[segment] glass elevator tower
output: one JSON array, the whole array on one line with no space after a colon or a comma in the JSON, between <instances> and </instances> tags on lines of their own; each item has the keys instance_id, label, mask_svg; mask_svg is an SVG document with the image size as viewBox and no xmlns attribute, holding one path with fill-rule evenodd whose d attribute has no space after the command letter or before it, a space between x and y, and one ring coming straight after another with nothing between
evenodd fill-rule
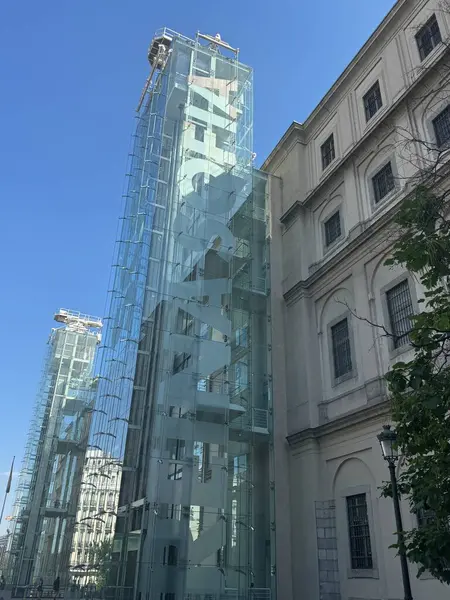
<instances>
[{"instance_id":1,"label":"glass elevator tower","mask_svg":"<svg viewBox=\"0 0 450 600\"><path fill-rule=\"evenodd\" d=\"M46 585L50 585L56 576L60 576L62 587L67 583L73 530L96 390L96 382L93 372L95 354L101 338L102 322L100 318L61 308L53 318L63 326L52 329L48 342L48 348L17 487L14 508L13 526L8 569L8 579L16 589L32 585L36 579L42 577Z\"/></svg>"},{"instance_id":2,"label":"glass elevator tower","mask_svg":"<svg viewBox=\"0 0 450 600\"><path fill-rule=\"evenodd\" d=\"M96 405L90 444L108 456L122 471L113 548L106 596L117 598L167 600L275 599L271 466L271 388L267 274L268 265L266 175L253 169L253 70L239 62L238 52L216 36L198 35L192 40L165 28L156 33L148 52L151 71L140 100L127 177L124 212L114 262Z\"/></svg>"}]
</instances>

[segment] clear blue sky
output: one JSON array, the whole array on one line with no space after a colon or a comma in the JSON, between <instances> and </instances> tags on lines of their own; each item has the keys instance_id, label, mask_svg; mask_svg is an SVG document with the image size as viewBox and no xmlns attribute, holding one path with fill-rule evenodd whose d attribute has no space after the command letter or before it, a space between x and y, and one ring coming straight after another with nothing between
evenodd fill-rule
<instances>
[{"instance_id":1,"label":"clear blue sky","mask_svg":"<svg viewBox=\"0 0 450 600\"><path fill-rule=\"evenodd\" d=\"M2 233L0 237L2 341L0 346L1 406L0 452L0 496L4 489L12 455L20 462L54 310L63 307L103 315L117 219L119 214L126 161L135 108L149 69L145 52L155 30L164 25L193 37L197 30L212 34L220 32L222 39L241 49L241 59L255 69L255 148L259 165L293 120L303 121L393 5L395 0L325 0L314 2L254 0L215 3L211 0L170 0L159 2L147 0L2 0L0 8L0 188Z\"/></svg>"}]
</instances>

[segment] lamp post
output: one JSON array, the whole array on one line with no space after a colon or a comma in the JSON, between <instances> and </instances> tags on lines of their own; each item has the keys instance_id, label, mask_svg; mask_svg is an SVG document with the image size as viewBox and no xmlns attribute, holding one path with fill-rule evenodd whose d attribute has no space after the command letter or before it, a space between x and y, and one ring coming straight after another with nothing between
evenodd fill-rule
<instances>
[{"instance_id":1,"label":"lamp post","mask_svg":"<svg viewBox=\"0 0 450 600\"><path fill-rule=\"evenodd\" d=\"M397 532L403 585L404 591L404 600L413 600L412 596L408 565L404 541L404 536L400 506L397 482L395 470L399 455L397 445L397 435L394 429L393 431L390 425L384 425L383 430L377 437L380 443L383 457L387 462L390 474L391 484Z\"/></svg>"}]
</instances>

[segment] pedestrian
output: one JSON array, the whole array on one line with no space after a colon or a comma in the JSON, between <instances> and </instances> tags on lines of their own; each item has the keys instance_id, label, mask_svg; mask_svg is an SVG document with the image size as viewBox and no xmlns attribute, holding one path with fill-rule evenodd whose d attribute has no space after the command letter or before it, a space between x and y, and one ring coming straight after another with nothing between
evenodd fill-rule
<instances>
[{"instance_id":1,"label":"pedestrian","mask_svg":"<svg viewBox=\"0 0 450 600\"><path fill-rule=\"evenodd\" d=\"M57 598L59 593L60 587L60 578L58 575L54 581L53 586L54 598Z\"/></svg>"},{"instance_id":2,"label":"pedestrian","mask_svg":"<svg viewBox=\"0 0 450 600\"><path fill-rule=\"evenodd\" d=\"M41 576L38 581L37 590L37 596L40 600L42 598L43 594L43 580Z\"/></svg>"},{"instance_id":3,"label":"pedestrian","mask_svg":"<svg viewBox=\"0 0 450 600\"><path fill-rule=\"evenodd\" d=\"M4 590L6 585L6 583L3 573L0 577L0 590Z\"/></svg>"}]
</instances>

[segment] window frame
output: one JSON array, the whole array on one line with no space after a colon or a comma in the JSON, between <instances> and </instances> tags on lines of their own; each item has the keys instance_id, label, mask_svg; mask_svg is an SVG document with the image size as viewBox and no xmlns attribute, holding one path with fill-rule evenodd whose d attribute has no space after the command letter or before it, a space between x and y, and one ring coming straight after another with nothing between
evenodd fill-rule
<instances>
[{"instance_id":1,"label":"window frame","mask_svg":"<svg viewBox=\"0 0 450 600\"><path fill-rule=\"evenodd\" d=\"M386 302L389 319L389 330L392 334L392 345L394 350L398 350L406 346L410 346L409 336L409 332L401 335L397 335L394 330L393 321L393 315L392 306L389 299L389 295L397 288L405 284L408 292L413 316L414 312L414 305L410 287L410 283L407 277L399 281L394 285L388 288L385 292Z\"/></svg>"},{"instance_id":2,"label":"window frame","mask_svg":"<svg viewBox=\"0 0 450 600\"><path fill-rule=\"evenodd\" d=\"M435 12L430 17L419 29L415 35L415 39L418 52L421 63L442 43L442 36L437 18ZM430 34L430 38L432 41L432 47L429 51L425 53L423 46L422 37L427 30L429 31L434 21L436 23L439 39L437 42L434 41L434 37Z\"/></svg>"},{"instance_id":3,"label":"window frame","mask_svg":"<svg viewBox=\"0 0 450 600\"><path fill-rule=\"evenodd\" d=\"M374 208L376 208L384 203L390 197L397 191L396 178L397 174L395 169L393 160L390 156L390 158L380 165L378 166L376 170L371 173L370 178L370 184L372 199L372 203ZM377 199L377 194L375 188L374 179L390 164L393 186L385 195Z\"/></svg>"},{"instance_id":4,"label":"window frame","mask_svg":"<svg viewBox=\"0 0 450 600\"><path fill-rule=\"evenodd\" d=\"M170 545L164 546L163 555L163 565L168 566L178 566L178 547L173 544L168 544Z\"/></svg>"},{"instance_id":5,"label":"window frame","mask_svg":"<svg viewBox=\"0 0 450 600\"><path fill-rule=\"evenodd\" d=\"M323 244L324 252L328 252L332 248L344 237L344 230L342 216L341 206L338 206L335 210L328 214L322 221L322 230ZM338 214L339 216L339 222L340 232L338 236L328 244L327 241L327 223Z\"/></svg>"},{"instance_id":6,"label":"window frame","mask_svg":"<svg viewBox=\"0 0 450 600\"><path fill-rule=\"evenodd\" d=\"M444 150L450 148L450 125L449 128L449 136L444 142L440 142L438 132L437 132L435 123L439 117L441 117L447 111L449 119L449 125L450 123L450 103L437 113L437 114L432 117L431 122L434 137L436 142L436 146L439 150L444 149Z\"/></svg>"},{"instance_id":7,"label":"window frame","mask_svg":"<svg viewBox=\"0 0 450 600\"><path fill-rule=\"evenodd\" d=\"M182 479L183 477L183 463L179 461L172 461L172 460L169 462L167 479L171 481L178 481Z\"/></svg>"},{"instance_id":8,"label":"window frame","mask_svg":"<svg viewBox=\"0 0 450 600\"><path fill-rule=\"evenodd\" d=\"M380 81L378 78L370 87L362 97L364 112L366 120L366 123L369 123L373 118L384 106L383 101L383 96L381 90ZM368 107L367 102L368 96L376 90L378 91L379 99L379 105L376 109L372 114L368 115Z\"/></svg>"},{"instance_id":9,"label":"window frame","mask_svg":"<svg viewBox=\"0 0 450 600\"><path fill-rule=\"evenodd\" d=\"M387 284L380 289L381 302L382 306L382 313L384 322L390 332L390 316L387 298L387 292L394 288L403 281L407 279L413 310L413 314L418 314L418 303L416 286L415 286L413 278L409 272L403 272ZM399 355L411 350L410 344L405 344L395 348L392 337L388 337L388 350L390 359L392 359Z\"/></svg>"},{"instance_id":10,"label":"window frame","mask_svg":"<svg viewBox=\"0 0 450 600\"><path fill-rule=\"evenodd\" d=\"M374 515L372 499L372 489L370 485L364 484L339 490L339 494L337 498L337 533L338 551L345 561L349 561L345 564L348 579L366 578L364 579L379 579L379 575L377 555L378 539L377 531L374 526ZM372 554L372 569L353 569L351 566L351 559L349 539L349 533L347 507L347 497L361 494L366 494L366 500L369 530Z\"/></svg>"},{"instance_id":11,"label":"window frame","mask_svg":"<svg viewBox=\"0 0 450 600\"><path fill-rule=\"evenodd\" d=\"M322 172L326 171L329 167L336 159L336 151L335 136L333 131L323 142L320 146L320 154L321 158ZM324 152L325 148L330 141L331 143L330 148L330 152ZM330 155L329 162L325 163L325 159L328 160L328 155Z\"/></svg>"},{"instance_id":12,"label":"window frame","mask_svg":"<svg viewBox=\"0 0 450 600\"><path fill-rule=\"evenodd\" d=\"M355 357L356 357L354 345L353 324L352 316L350 311L346 311L331 321L327 324L327 338L329 354L330 376L332 387L336 387L342 383L357 376L357 369ZM347 323L349 336L350 351L352 364L352 370L338 377L335 376L334 354L333 349L332 328L345 319L347 319Z\"/></svg>"},{"instance_id":13,"label":"window frame","mask_svg":"<svg viewBox=\"0 0 450 600\"><path fill-rule=\"evenodd\" d=\"M367 499L367 493L365 492L355 493L345 496L347 517L347 526L349 547L350 563L350 567L352 571L373 570L373 560L372 543L369 519L369 509ZM354 556L354 544L351 542L355 540L355 536L352 537L352 529L362 525L355 525L355 523L350 520L351 507L349 503L349 499L355 499L363 498L366 515L365 516L366 523L364 524L367 528L367 536L361 536L365 541L368 537L368 546L366 540L364 543L365 549L369 551L363 559L368 561L366 565L362 566L354 566L354 561L358 561L358 557ZM360 508L364 506L361 504L360 505L356 505L352 508Z\"/></svg>"},{"instance_id":14,"label":"window frame","mask_svg":"<svg viewBox=\"0 0 450 600\"><path fill-rule=\"evenodd\" d=\"M178 438L166 438L166 450L168 454L168 458L173 462L183 462L186 457L186 440Z\"/></svg>"}]
</instances>

